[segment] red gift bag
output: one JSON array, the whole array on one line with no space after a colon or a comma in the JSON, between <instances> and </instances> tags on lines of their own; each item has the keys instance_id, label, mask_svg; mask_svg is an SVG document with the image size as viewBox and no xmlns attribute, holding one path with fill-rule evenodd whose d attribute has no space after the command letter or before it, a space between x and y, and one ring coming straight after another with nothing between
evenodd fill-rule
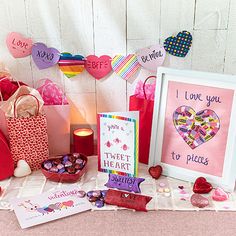
<instances>
[{"instance_id":1,"label":"red gift bag","mask_svg":"<svg viewBox=\"0 0 236 236\"><path fill-rule=\"evenodd\" d=\"M8 118L6 119L7 123L9 138L10 148L15 165L18 160L25 160L29 165L32 170L36 170L41 168L41 163L45 160L49 158L48 140L47 129L47 125L46 116L39 113L39 102L37 98L33 95L29 94L25 94L20 96L15 100L14 105L14 117ZM38 106L37 114L29 117L23 117L17 118L17 114L16 103L19 98L23 96L29 96L29 95L35 98L37 102L37 108Z\"/></svg>"},{"instance_id":2,"label":"red gift bag","mask_svg":"<svg viewBox=\"0 0 236 236\"><path fill-rule=\"evenodd\" d=\"M145 91L145 85L147 81L151 78L156 78L156 76L149 76L145 81L143 85L143 88L144 98L141 98L137 97L137 94L130 96L129 109L131 111L139 111L139 162L143 163L148 164L149 156L150 141L151 137L152 119L153 113L154 101L150 100L147 99Z\"/></svg>"}]
</instances>

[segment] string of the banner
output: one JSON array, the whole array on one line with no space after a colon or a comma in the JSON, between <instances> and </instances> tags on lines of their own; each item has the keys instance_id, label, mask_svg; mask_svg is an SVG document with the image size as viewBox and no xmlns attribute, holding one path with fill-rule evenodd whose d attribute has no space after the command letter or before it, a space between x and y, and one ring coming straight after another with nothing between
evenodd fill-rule
<instances>
[{"instance_id":1,"label":"string of the banner","mask_svg":"<svg viewBox=\"0 0 236 236\"><path fill-rule=\"evenodd\" d=\"M156 71L158 67L164 63L166 52L174 56L181 57L185 57L190 49L192 42L192 36L190 32L186 31L182 31L177 34L177 36L171 36L165 39L163 46L157 44L147 48L140 49L135 53L124 56L122 55L117 55L113 58L107 55L105 55L98 57L95 55L89 55L85 57L81 55L73 55L69 53L60 52L55 48L49 48L43 43L38 42L34 43L31 39L24 38L21 34L14 32L8 34L6 42L7 42L7 46L12 55L17 58L31 55L34 62L39 69L45 69L53 66L57 64L66 77L71 78L81 73L85 69L96 79L101 79L108 75L112 70L123 79L128 80L137 72L140 67L144 68L151 71Z\"/></svg>"}]
</instances>

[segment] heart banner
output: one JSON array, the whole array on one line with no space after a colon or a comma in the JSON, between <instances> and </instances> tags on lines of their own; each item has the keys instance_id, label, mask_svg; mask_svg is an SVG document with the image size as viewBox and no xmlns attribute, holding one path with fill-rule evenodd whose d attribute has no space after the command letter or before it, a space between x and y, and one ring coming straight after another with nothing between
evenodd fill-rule
<instances>
[{"instance_id":1,"label":"heart banner","mask_svg":"<svg viewBox=\"0 0 236 236\"><path fill-rule=\"evenodd\" d=\"M56 48L51 47L47 47L44 43L38 42L34 44L31 38L26 38L19 33L15 32L12 32L7 35L6 42L7 47L12 56L16 58L25 57L32 54L33 61L40 70L48 68L58 64L60 69L67 78L71 78L83 72L84 68L96 79L99 80L107 76L112 70L123 79L128 80L136 73L141 66L148 70L156 72L158 67L163 64L166 56L166 52L174 56L185 57L191 47L192 41L192 36L190 32L186 31L183 31L178 33L176 37L172 36L167 38L164 43L164 47L158 44L138 50L136 54L130 54L126 56L120 55L116 55L113 59L107 55L103 55L99 57L95 55L89 55L85 57L81 55L72 55L71 53L67 52L60 53Z\"/></svg>"}]
</instances>

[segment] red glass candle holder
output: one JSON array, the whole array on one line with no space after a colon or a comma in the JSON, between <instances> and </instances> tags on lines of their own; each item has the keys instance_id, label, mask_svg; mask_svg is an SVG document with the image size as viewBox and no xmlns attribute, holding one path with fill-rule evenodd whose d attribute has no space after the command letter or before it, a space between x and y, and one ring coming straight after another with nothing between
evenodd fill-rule
<instances>
[{"instance_id":1,"label":"red glass candle holder","mask_svg":"<svg viewBox=\"0 0 236 236\"><path fill-rule=\"evenodd\" d=\"M92 129L88 128L78 128L80 129L76 129L73 133L73 148L74 152L79 153L81 153L87 156L90 156L94 154L94 133Z\"/></svg>"}]
</instances>

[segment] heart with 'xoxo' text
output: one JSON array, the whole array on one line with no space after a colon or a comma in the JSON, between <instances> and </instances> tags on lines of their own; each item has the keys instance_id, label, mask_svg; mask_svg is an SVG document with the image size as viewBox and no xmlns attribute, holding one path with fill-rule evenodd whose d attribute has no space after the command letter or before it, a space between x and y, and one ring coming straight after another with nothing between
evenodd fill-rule
<instances>
[{"instance_id":1,"label":"heart with 'xoxo' text","mask_svg":"<svg viewBox=\"0 0 236 236\"><path fill-rule=\"evenodd\" d=\"M51 67L55 65L59 61L60 57L60 53L57 49L53 48L48 48L45 44L41 43L37 43L33 45L32 50L32 57L35 63L39 69L43 69Z\"/></svg>"},{"instance_id":2,"label":"heart with 'xoxo' text","mask_svg":"<svg viewBox=\"0 0 236 236\"><path fill-rule=\"evenodd\" d=\"M85 66L86 69L94 78L98 80L104 77L109 74L112 69L111 64L111 57L106 55L105 55L98 57L94 55L90 55L86 57Z\"/></svg>"},{"instance_id":3,"label":"heart with 'xoxo' text","mask_svg":"<svg viewBox=\"0 0 236 236\"><path fill-rule=\"evenodd\" d=\"M16 32L12 32L7 35L6 42L8 49L14 58L20 58L25 57L31 54L32 47L33 43L32 39L23 37L22 35Z\"/></svg>"},{"instance_id":4,"label":"heart with 'xoxo' text","mask_svg":"<svg viewBox=\"0 0 236 236\"><path fill-rule=\"evenodd\" d=\"M145 68L152 71L156 71L158 67L162 65L164 61L166 54L166 53L165 49L161 46L157 44L149 48L144 48L137 52L137 58L140 65Z\"/></svg>"},{"instance_id":5,"label":"heart with 'xoxo' text","mask_svg":"<svg viewBox=\"0 0 236 236\"><path fill-rule=\"evenodd\" d=\"M174 125L176 129L185 142L193 149L207 142L213 138L216 135L220 128L220 120L216 113L212 110L208 109L202 110L196 113L191 107L187 106L180 106L174 111L173 115L173 119Z\"/></svg>"},{"instance_id":6,"label":"heart with 'xoxo' text","mask_svg":"<svg viewBox=\"0 0 236 236\"><path fill-rule=\"evenodd\" d=\"M164 47L166 51L170 54L174 56L181 57L185 57L190 49L192 42L192 36L190 32L186 31L181 31L183 32L179 32L176 37L172 36L168 37L164 42Z\"/></svg>"}]
</instances>

